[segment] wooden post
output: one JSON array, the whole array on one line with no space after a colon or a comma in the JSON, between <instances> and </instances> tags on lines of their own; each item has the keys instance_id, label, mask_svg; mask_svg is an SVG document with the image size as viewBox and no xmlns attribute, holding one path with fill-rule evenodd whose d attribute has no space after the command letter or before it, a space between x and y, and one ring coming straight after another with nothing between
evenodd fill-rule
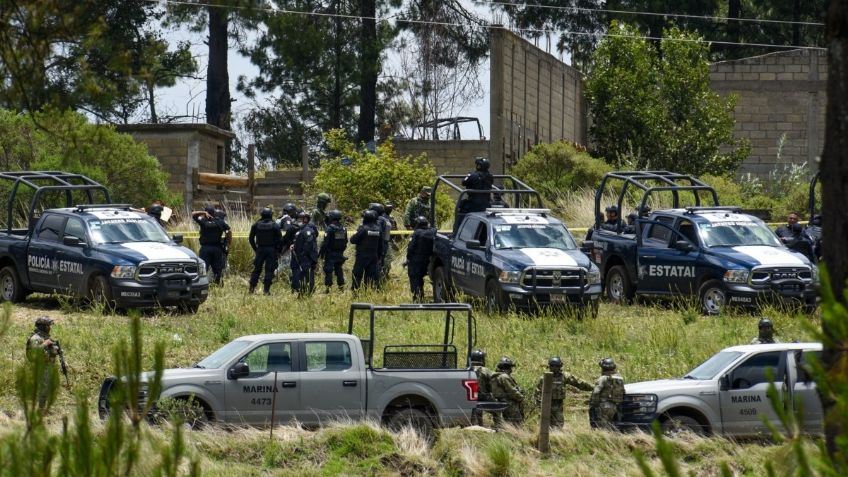
<instances>
[{"instance_id":1,"label":"wooden post","mask_svg":"<svg viewBox=\"0 0 848 477\"><path fill-rule=\"evenodd\" d=\"M255 187L255 144L249 144L248 147L248 207L248 213L252 214L255 209L254 199Z\"/></svg>"},{"instance_id":2,"label":"wooden post","mask_svg":"<svg viewBox=\"0 0 848 477\"><path fill-rule=\"evenodd\" d=\"M552 372L546 372L543 377L542 390L540 427L537 448L542 454L547 455L550 453L549 435L551 412L551 403L553 376Z\"/></svg>"}]
</instances>

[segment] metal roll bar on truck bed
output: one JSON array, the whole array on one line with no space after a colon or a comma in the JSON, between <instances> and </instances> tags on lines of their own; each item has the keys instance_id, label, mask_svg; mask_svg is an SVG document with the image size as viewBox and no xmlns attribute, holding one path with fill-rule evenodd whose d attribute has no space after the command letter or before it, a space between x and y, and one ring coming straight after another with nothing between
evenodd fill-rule
<instances>
[{"instance_id":1,"label":"metal roll bar on truck bed","mask_svg":"<svg viewBox=\"0 0 848 477\"><path fill-rule=\"evenodd\" d=\"M83 175L59 171L15 171L13 172L0 172L0 188L9 195L6 201L6 233L11 235L17 230L13 230L13 215L18 193L27 187L33 191L33 195L29 205L27 218L28 224L25 234L31 232L37 220L35 213L38 205L45 194L51 192L64 192L64 207L75 207L74 200L74 192L82 192L88 204L101 203L111 204L111 197L106 187ZM95 192L102 195L102 200L95 198Z\"/></svg>"},{"instance_id":2,"label":"metal roll bar on truck bed","mask_svg":"<svg viewBox=\"0 0 848 477\"><path fill-rule=\"evenodd\" d=\"M671 191L673 199L672 208L680 208L680 192L690 192L694 195L695 204L694 208L701 208L700 191L708 192L713 200L713 205L705 207L713 209L720 207L718 196L714 188L701 181L694 176L667 171L620 171L605 174L596 190L595 197L595 230L601 227L601 202L603 193L609 182L616 181L623 182L616 205L619 211L619 220L624 216L622 208L623 201L629 189L637 189L643 192L637 210L643 210L650 195L656 192Z\"/></svg>"}]
</instances>

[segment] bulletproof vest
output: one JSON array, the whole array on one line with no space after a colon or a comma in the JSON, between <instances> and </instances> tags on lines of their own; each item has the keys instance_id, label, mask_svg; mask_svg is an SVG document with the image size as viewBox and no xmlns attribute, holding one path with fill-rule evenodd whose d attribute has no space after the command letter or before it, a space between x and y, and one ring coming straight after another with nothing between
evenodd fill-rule
<instances>
[{"instance_id":1,"label":"bulletproof vest","mask_svg":"<svg viewBox=\"0 0 848 477\"><path fill-rule=\"evenodd\" d=\"M492 376L490 383L492 396L496 399L501 398L506 398L508 395L507 389L503 386L507 383L514 384L514 379L509 374L501 372L495 372Z\"/></svg>"},{"instance_id":2,"label":"bulletproof vest","mask_svg":"<svg viewBox=\"0 0 848 477\"><path fill-rule=\"evenodd\" d=\"M489 395L492 393L492 386L491 382L492 378L492 373L489 369L484 366L474 366L474 370L477 377L478 383L478 396Z\"/></svg>"},{"instance_id":3,"label":"bulletproof vest","mask_svg":"<svg viewBox=\"0 0 848 477\"><path fill-rule=\"evenodd\" d=\"M276 224L272 219L264 219L255 223L256 230L256 234L255 234L257 246L262 247L274 246L277 245L276 239L278 235Z\"/></svg>"},{"instance_id":4,"label":"bulletproof vest","mask_svg":"<svg viewBox=\"0 0 848 477\"><path fill-rule=\"evenodd\" d=\"M552 391L551 398L555 400L561 400L565 399L565 377L563 373L554 373L553 376L552 387Z\"/></svg>"},{"instance_id":5,"label":"bulletproof vest","mask_svg":"<svg viewBox=\"0 0 848 477\"><path fill-rule=\"evenodd\" d=\"M391 231L391 224L388 219L384 216L378 217L378 222L380 225L381 237L384 242L389 242L391 239L390 233Z\"/></svg>"},{"instance_id":6,"label":"bulletproof vest","mask_svg":"<svg viewBox=\"0 0 848 477\"><path fill-rule=\"evenodd\" d=\"M375 223L370 224L363 224L359 230L366 230L360 241L357 245L356 250L357 256L376 256L382 239L381 226Z\"/></svg>"},{"instance_id":7,"label":"bulletproof vest","mask_svg":"<svg viewBox=\"0 0 848 477\"><path fill-rule=\"evenodd\" d=\"M432 228L426 229L418 229L413 233L416 237L415 246L411 253L414 256L422 256L427 257L431 255L433 250L436 230Z\"/></svg>"},{"instance_id":8,"label":"bulletproof vest","mask_svg":"<svg viewBox=\"0 0 848 477\"><path fill-rule=\"evenodd\" d=\"M604 387L600 394L601 400L612 402L617 404L622 402L625 391L623 378L619 374L608 375L604 381Z\"/></svg>"},{"instance_id":9,"label":"bulletproof vest","mask_svg":"<svg viewBox=\"0 0 848 477\"><path fill-rule=\"evenodd\" d=\"M342 252L346 249L348 240L348 235L346 230L342 225L331 224L327 227L325 240L329 240L328 249L333 252Z\"/></svg>"},{"instance_id":10,"label":"bulletproof vest","mask_svg":"<svg viewBox=\"0 0 848 477\"><path fill-rule=\"evenodd\" d=\"M219 245L221 241L221 236L224 230L222 225L218 219L207 219L200 222L199 241L201 245Z\"/></svg>"},{"instance_id":11,"label":"bulletproof vest","mask_svg":"<svg viewBox=\"0 0 848 477\"><path fill-rule=\"evenodd\" d=\"M477 171L470 174L466 183L467 189L487 190L491 189L493 184L493 176L488 171ZM469 199L473 202L489 202L489 193L469 193Z\"/></svg>"},{"instance_id":12,"label":"bulletproof vest","mask_svg":"<svg viewBox=\"0 0 848 477\"><path fill-rule=\"evenodd\" d=\"M310 244L316 241L317 233L317 229L312 224L303 225L298 232L295 241L295 248L298 253L305 253L311 245Z\"/></svg>"}]
</instances>

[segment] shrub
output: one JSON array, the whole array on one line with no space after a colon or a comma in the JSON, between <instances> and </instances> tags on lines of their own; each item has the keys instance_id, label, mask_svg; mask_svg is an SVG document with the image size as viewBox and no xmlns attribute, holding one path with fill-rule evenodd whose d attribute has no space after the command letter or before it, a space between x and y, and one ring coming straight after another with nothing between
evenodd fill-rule
<instances>
[{"instance_id":1,"label":"shrub","mask_svg":"<svg viewBox=\"0 0 848 477\"><path fill-rule=\"evenodd\" d=\"M613 168L600 159L593 158L581 148L565 140L552 143L535 145L510 169L510 173L514 175L538 191L548 200L553 200L563 192L575 190L581 188L596 188L604 174L611 171Z\"/></svg>"},{"instance_id":2,"label":"shrub","mask_svg":"<svg viewBox=\"0 0 848 477\"><path fill-rule=\"evenodd\" d=\"M157 159L147 153L146 146L135 142L129 135L117 133L112 126L90 124L83 115L73 112L44 111L29 115L0 110L0 150L3 170L58 170L83 174L103 184L109 189L113 201L145 205L158 198L171 205L179 205L182 197L167 190L167 173L163 171Z\"/></svg>"}]
</instances>

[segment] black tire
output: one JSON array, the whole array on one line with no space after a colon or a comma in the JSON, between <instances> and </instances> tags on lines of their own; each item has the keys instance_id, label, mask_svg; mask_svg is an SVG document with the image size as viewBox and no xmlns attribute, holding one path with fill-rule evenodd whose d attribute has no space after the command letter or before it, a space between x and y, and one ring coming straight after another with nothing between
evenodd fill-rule
<instances>
[{"instance_id":1,"label":"black tire","mask_svg":"<svg viewBox=\"0 0 848 477\"><path fill-rule=\"evenodd\" d=\"M387 421L388 428L396 432L407 427L414 429L423 437L429 441L433 440L434 431L433 420L424 412L418 409L412 408L404 408L393 412Z\"/></svg>"},{"instance_id":2,"label":"black tire","mask_svg":"<svg viewBox=\"0 0 848 477\"><path fill-rule=\"evenodd\" d=\"M453 302L455 298L453 291L448 283L447 283L443 267L439 266L434 268L432 274L431 279L433 291L433 303L446 303Z\"/></svg>"},{"instance_id":3,"label":"black tire","mask_svg":"<svg viewBox=\"0 0 848 477\"><path fill-rule=\"evenodd\" d=\"M506 299L496 280L491 278L486 282L485 293L485 308L487 313L491 315L492 314L503 312L507 309L507 304Z\"/></svg>"},{"instance_id":4,"label":"black tire","mask_svg":"<svg viewBox=\"0 0 848 477\"><path fill-rule=\"evenodd\" d=\"M703 314L711 316L719 315L724 310L727 305L727 292L722 282L714 279L706 281L702 284L699 290L699 302L701 305L701 310Z\"/></svg>"},{"instance_id":5,"label":"black tire","mask_svg":"<svg viewBox=\"0 0 848 477\"><path fill-rule=\"evenodd\" d=\"M686 415L678 414L670 414L662 422L662 429L664 434L671 436L677 435L688 432L698 435L706 435L706 430L702 424L696 419Z\"/></svg>"},{"instance_id":6,"label":"black tire","mask_svg":"<svg viewBox=\"0 0 848 477\"><path fill-rule=\"evenodd\" d=\"M0 269L0 300L4 301L8 301L13 303L17 303L25 299L27 293L23 288L19 279L16 271L13 266L7 266Z\"/></svg>"},{"instance_id":7,"label":"black tire","mask_svg":"<svg viewBox=\"0 0 848 477\"><path fill-rule=\"evenodd\" d=\"M90 302L93 306L97 306L101 305L110 311L114 310L116 306L114 301L110 284L107 277L103 275L97 275L90 280L88 297Z\"/></svg>"},{"instance_id":8,"label":"black tire","mask_svg":"<svg viewBox=\"0 0 848 477\"><path fill-rule=\"evenodd\" d=\"M626 269L623 265L612 266L606 274L605 279L605 289L607 297L611 302L618 304L631 304L634 297L634 292L633 287Z\"/></svg>"}]
</instances>

